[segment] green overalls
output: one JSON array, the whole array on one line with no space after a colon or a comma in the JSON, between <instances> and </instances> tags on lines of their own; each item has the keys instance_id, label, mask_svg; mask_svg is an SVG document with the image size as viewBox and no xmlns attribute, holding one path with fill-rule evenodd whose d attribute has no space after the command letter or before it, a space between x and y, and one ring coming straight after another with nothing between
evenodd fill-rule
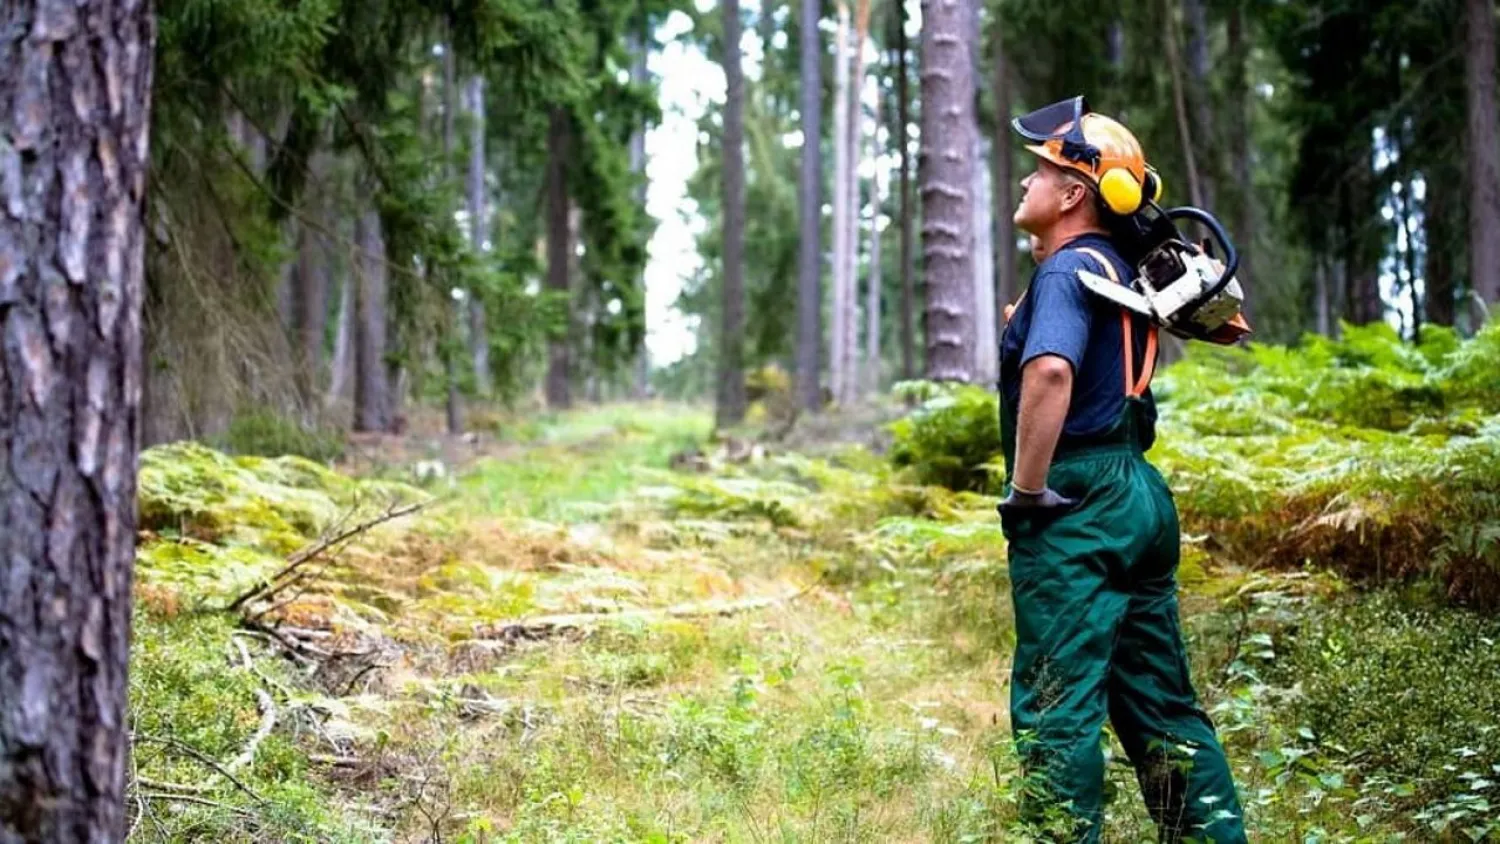
<instances>
[{"instance_id":1,"label":"green overalls","mask_svg":"<svg viewBox=\"0 0 1500 844\"><path fill-rule=\"evenodd\" d=\"M1047 485L1079 503L1060 517L1042 511L1001 516L1007 542L1017 641L1012 670L1012 729L1027 774L1040 776L1051 801L1070 803L1071 814L1084 824L1076 840L1100 841L1104 768L1101 740L1106 715L1133 764L1145 801L1164 841L1245 842L1242 814L1228 764L1209 718L1196 701L1179 624L1176 575L1181 548L1176 502L1163 478L1144 456L1155 435L1143 396L1154 369L1156 330L1151 326L1141 378L1135 379L1130 314L1123 313L1126 404L1116 424L1104 434L1086 439L1062 438L1052 462ZM1015 460L1017 408L1005 406L1002 389L1001 423L1008 491ZM1091 249L1083 249L1116 280L1113 264ZM1033 798L1024 808L1033 818L1044 803Z\"/></svg>"}]
</instances>

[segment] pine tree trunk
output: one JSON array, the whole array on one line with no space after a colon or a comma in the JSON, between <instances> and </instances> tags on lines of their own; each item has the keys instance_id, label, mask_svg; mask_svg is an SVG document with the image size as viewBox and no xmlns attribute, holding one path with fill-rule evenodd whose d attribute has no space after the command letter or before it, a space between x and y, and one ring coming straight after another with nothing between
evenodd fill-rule
<instances>
[{"instance_id":1,"label":"pine tree trunk","mask_svg":"<svg viewBox=\"0 0 1500 844\"><path fill-rule=\"evenodd\" d=\"M471 246L477 255L484 256L488 237L488 218L485 181L486 171L486 149L485 78L475 73L467 80L467 96L471 118L468 169L466 190L470 223ZM493 393L493 381L490 364L490 348L484 299L474 290L465 301L476 393L487 398Z\"/></svg>"},{"instance_id":2,"label":"pine tree trunk","mask_svg":"<svg viewBox=\"0 0 1500 844\"><path fill-rule=\"evenodd\" d=\"M447 23L443 57L442 120L442 176L448 186L456 181L455 166L457 95L456 53L453 44L453 22L450 18ZM464 429L458 357L459 352L452 339L462 321L463 304L447 302L449 332L447 337L439 340L444 362L446 386L446 420L448 434L456 436L462 434ZM444 288L452 286L446 268L433 268L428 272L438 272Z\"/></svg>"},{"instance_id":3,"label":"pine tree trunk","mask_svg":"<svg viewBox=\"0 0 1500 844\"><path fill-rule=\"evenodd\" d=\"M1313 293L1314 321L1313 329L1318 335L1329 336L1330 306L1329 285L1326 258L1319 255L1314 257L1314 262L1312 274L1314 288Z\"/></svg>"},{"instance_id":4,"label":"pine tree trunk","mask_svg":"<svg viewBox=\"0 0 1500 844\"><path fill-rule=\"evenodd\" d=\"M360 215L356 222L354 353L355 375L355 407L354 430L364 432L388 431L391 422L390 377L385 359L386 352L387 290L385 255L380 216L374 205L374 199L368 190L362 198Z\"/></svg>"},{"instance_id":5,"label":"pine tree trunk","mask_svg":"<svg viewBox=\"0 0 1500 844\"><path fill-rule=\"evenodd\" d=\"M799 192L800 223L798 269L797 387L799 403L804 410L815 412L822 406L820 379L822 338L821 247L821 213L823 172L821 142L822 134L822 46L819 28L821 3L817 0L801 0L800 51L801 122L803 137Z\"/></svg>"},{"instance_id":6,"label":"pine tree trunk","mask_svg":"<svg viewBox=\"0 0 1500 844\"><path fill-rule=\"evenodd\" d=\"M289 247L288 256L282 261L279 271L275 294L275 301L278 323L289 338L294 338L296 333L295 314L295 302L299 265L296 255L301 238L301 226L296 218L292 217L284 221L281 225L282 242Z\"/></svg>"},{"instance_id":7,"label":"pine tree trunk","mask_svg":"<svg viewBox=\"0 0 1500 844\"><path fill-rule=\"evenodd\" d=\"M569 221L569 205L566 172L570 131L568 126L569 116L562 106L552 108L549 125L548 147L549 153L546 176L547 214L547 242L548 288L564 294L569 292L569 260L573 251ZM546 380L546 394L548 406L554 409L565 409L571 406L569 337L565 330L561 337L555 336L549 341L549 364Z\"/></svg>"},{"instance_id":8,"label":"pine tree trunk","mask_svg":"<svg viewBox=\"0 0 1500 844\"><path fill-rule=\"evenodd\" d=\"M871 212L869 238L869 267L866 295L865 313L866 323L862 389L865 394L874 394L879 390L882 366L881 353L881 297L883 284L880 221L882 210L879 173L881 150L879 142L880 112L878 96L875 101L874 128L870 136L869 155L876 168L871 184Z\"/></svg>"},{"instance_id":9,"label":"pine tree trunk","mask_svg":"<svg viewBox=\"0 0 1500 844\"><path fill-rule=\"evenodd\" d=\"M1500 303L1500 118L1497 113L1495 12L1492 0L1465 0L1466 25L1467 135L1469 198L1469 263L1472 289L1488 304Z\"/></svg>"},{"instance_id":10,"label":"pine tree trunk","mask_svg":"<svg viewBox=\"0 0 1500 844\"><path fill-rule=\"evenodd\" d=\"M331 272L327 245L321 229L327 219L326 202L315 195L304 209L319 225L301 225L298 246L296 284L293 291L292 312L298 384L305 411L310 414L320 395L320 375L323 369L323 345L327 319L328 296ZM329 169L329 153L320 150L310 158L311 179L315 190L321 192Z\"/></svg>"},{"instance_id":11,"label":"pine tree trunk","mask_svg":"<svg viewBox=\"0 0 1500 844\"><path fill-rule=\"evenodd\" d=\"M1214 129L1213 108L1210 92L1207 12L1204 0L1182 0L1186 31L1187 94L1193 125L1193 139L1197 146L1194 151L1200 185L1202 207L1213 210L1216 198L1214 168L1220 145Z\"/></svg>"},{"instance_id":12,"label":"pine tree trunk","mask_svg":"<svg viewBox=\"0 0 1500 844\"><path fill-rule=\"evenodd\" d=\"M1454 201L1461 197L1460 180L1449 175L1449 169L1440 165L1430 177L1424 201L1423 218L1426 248L1424 276L1425 291L1424 304L1425 319L1428 323L1447 326L1454 326L1456 305L1455 264L1454 256L1461 249L1462 225L1458 218L1461 213L1461 203Z\"/></svg>"},{"instance_id":13,"label":"pine tree trunk","mask_svg":"<svg viewBox=\"0 0 1500 844\"><path fill-rule=\"evenodd\" d=\"M346 260L340 288L340 302L338 311L333 354L330 366L329 387L324 400L324 409L330 409L346 398L352 375L355 298L356 281L353 269Z\"/></svg>"},{"instance_id":14,"label":"pine tree trunk","mask_svg":"<svg viewBox=\"0 0 1500 844\"><path fill-rule=\"evenodd\" d=\"M0 604L0 841L111 844L126 835L127 699L142 380L141 327L154 32L150 2L11 0L0 7L0 181L6 201L0 204L0 318L5 338L0 362L0 558L6 566Z\"/></svg>"},{"instance_id":15,"label":"pine tree trunk","mask_svg":"<svg viewBox=\"0 0 1500 844\"><path fill-rule=\"evenodd\" d=\"M840 399L841 403L851 404L858 400L862 384L859 334L861 305L859 295L859 224L862 210L859 168L863 144L864 114L862 94L865 88L866 68L864 57L870 22L870 0L857 0L854 21L847 126L846 181L843 188L846 192L845 241L844 298L847 308L843 325L845 334L841 342L844 355L844 392Z\"/></svg>"},{"instance_id":16,"label":"pine tree trunk","mask_svg":"<svg viewBox=\"0 0 1500 844\"><path fill-rule=\"evenodd\" d=\"M1233 177L1238 193L1236 230L1233 236L1240 260L1236 276L1246 294L1244 313L1247 320L1254 320L1255 285L1254 280L1256 221L1256 200L1252 167L1253 153L1253 130L1251 124L1253 101L1249 86L1249 42L1245 28L1245 12L1239 4L1233 4L1229 12L1227 30L1230 65L1228 100L1229 130L1233 139Z\"/></svg>"},{"instance_id":17,"label":"pine tree trunk","mask_svg":"<svg viewBox=\"0 0 1500 844\"><path fill-rule=\"evenodd\" d=\"M985 141L976 134L973 174L974 189L975 235L974 262L975 364L974 377L977 383L988 386L998 384L999 370L996 313L996 292L991 214L993 207L989 182L989 168L984 166L988 158Z\"/></svg>"},{"instance_id":18,"label":"pine tree trunk","mask_svg":"<svg viewBox=\"0 0 1500 844\"><path fill-rule=\"evenodd\" d=\"M923 206L923 255L926 286L927 376L929 380L970 382L973 377L974 345L973 300L974 254L973 138L976 132L975 85L969 40L975 37L967 4L956 0L924 0L921 48L921 144L919 164Z\"/></svg>"},{"instance_id":19,"label":"pine tree trunk","mask_svg":"<svg viewBox=\"0 0 1500 844\"><path fill-rule=\"evenodd\" d=\"M909 140L910 102L908 60L909 46L905 30L907 19L905 2L892 2L896 9L897 77L898 125L896 134L899 153L900 181L900 276L901 280L900 329L902 349L902 380L914 380L917 371L914 314L915 304L913 206L911 200L911 164L909 158Z\"/></svg>"},{"instance_id":20,"label":"pine tree trunk","mask_svg":"<svg viewBox=\"0 0 1500 844\"><path fill-rule=\"evenodd\" d=\"M566 266L570 301L568 324L569 375L570 403L572 388L582 382L585 401L593 398L589 382L593 374L592 328L595 290L589 286L582 274L581 259L576 246L582 242L582 212L580 206L570 198L567 215L569 253Z\"/></svg>"},{"instance_id":21,"label":"pine tree trunk","mask_svg":"<svg viewBox=\"0 0 1500 844\"><path fill-rule=\"evenodd\" d=\"M648 55L647 36L649 22L643 13L638 24L639 30L629 35L629 46L632 57L630 76L632 84L643 87L649 80L647 61ZM636 201L643 210L646 206L647 189L644 177L646 162L645 139L645 126L637 126L632 133L629 144L630 168L632 173L642 178L636 192ZM650 368L649 350L643 337L636 356L632 395L637 400L643 400L648 396ZM643 275L638 281L641 290L646 289Z\"/></svg>"},{"instance_id":22,"label":"pine tree trunk","mask_svg":"<svg viewBox=\"0 0 1500 844\"><path fill-rule=\"evenodd\" d=\"M1205 208L1205 199L1186 99L1184 77L1178 39L1175 10L1171 0L1163 0L1163 8L1167 23L1163 38L1172 90L1174 111L1188 184L1190 203L1200 208Z\"/></svg>"},{"instance_id":23,"label":"pine tree trunk","mask_svg":"<svg viewBox=\"0 0 1500 844\"><path fill-rule=\"evenodd\" d=\"M741 26L739 0L724 0L722 7L724 34L723 68L726 80L726 99L724 111L723 174L723 266L722 324L719 341L716 427L732 427L744 420L747 401L743 367L743 349L745 328L743 262L744 216L744 84L740 55Z\"/></svg>"},{"instance_id":24,"label":"pine tree trunk","mask_svg":"<svg viewBox=\"0 0 1500 844\"><path fill-rule=\"evenodd\" d=\"M846 2L839 0L834 58L835 71L832 144L834 161L832 212L833 216L832 282L833 286L831 322L832 334L830 346L830 388L835 401L842 401L845 394L847 373L845 368L847 360L844 344L847 338L846 324L850 305L847 299L847 285L845 255L849 248L847 219L849 215L847 184L851 167L848 148L850 88L848 43L850 39L850 18Z\"/></svg>"},{"instance_id":25,"label":"pine tree trunk","mask_svg":"<svg viewBox=\"0 0 1500 844\"><path fill-rule=\"evenodd\" d=\"M996 338L996 288L994 271L993 202L988 163L991 150L988 141L977 129L973 138L973 202L975 245L974 251L975 341L975 362L974 377L977 383L987 386L997 385L999 376L998 345ZM983 65L979 35L984 30L981 12L982 0L968 0L974 35L970 40L970 58L977 93ZM976 99L976 122L978 104Z\"/></svg>"},{"instance_id":26,"label":"pine tree trunk","mask_svg":"<svg viewBox=\"0 0 1500 844\"><path fill-rule=\"evenodd\" d=\"M993 141L995 212L997 280L996 289L997 313L1002 313L1005 306L1015 302L1019 296L1016 256L1016 232L1013 219L1016 208L1013 180L1013 135L1009 122L1011 118L1011 82L1000 27L994 27L994 91L997 127Z\"/></svg>"},{"instance_id":27,"label":"pine tree trunk","mask_svg":"<svg viewBox=\"0 0 1500 844\"><path fill-rule=\"evenodd\" d=\"M1366 144L1364 154L1360 156L1361 166L1354 168L1344 182L1343 209L1340 213L1343 231L1352 233L1343 239L1343 257L1342 264L1344 287L1343 314L1348 321L1356 325L1364 325L1384 319L1385 306L1379 288L1380 232L1369 227L1360 216L1360 210L1370 206L1367 200L1377 190L1370 145Z\"/></svg>"}]
</instances>

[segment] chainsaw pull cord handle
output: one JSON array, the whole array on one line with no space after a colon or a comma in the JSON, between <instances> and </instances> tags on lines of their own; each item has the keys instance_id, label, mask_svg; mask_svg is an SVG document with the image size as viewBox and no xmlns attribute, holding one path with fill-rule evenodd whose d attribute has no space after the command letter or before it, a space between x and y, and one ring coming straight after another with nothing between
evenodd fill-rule
<instances>
[{"instance_id":1,"label":"chainsaw pull cord handle","mask_svg":"<svg viewBox=\"0 0 1500 844\"><path fill-rule=\"evenodd\" d=\"M1121 307L1121 314L1124 366L1124 385L1125 395L1130 398L1141 398L1153 377L1157 354L1158 328L1154 321L1148 324L1146 349L1141 372L1138 379L1135 374L1134 353L1134 331L1130 310ZM1121 283L1114 264L1092 247L1078 247L1079 251L1089 256L1102 265L1111 281L1117 284Z\"/></svg>"}]
</instances>

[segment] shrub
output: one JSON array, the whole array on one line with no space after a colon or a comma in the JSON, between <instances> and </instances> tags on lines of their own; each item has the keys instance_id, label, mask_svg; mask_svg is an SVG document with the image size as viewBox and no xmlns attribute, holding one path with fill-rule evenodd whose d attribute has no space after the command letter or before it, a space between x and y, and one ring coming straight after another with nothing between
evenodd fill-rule
<instances>
[{"instance_id":1,"label":"shrub","mask_svg":"<svg viewBox=\"0 0 1500 844\"><path fill-rule=\"evenodd\" d=\"M912 413L889 426L894 438L889 457L897 467L909 467L919 482L938 485L961 491L983 491L991 488L992 467L1002 450L998 419L998 397L989 391L973 386L919 384L906 388L924 398Z\"/></svg>"},{"instance_id":2,"label":"shrub","mask_svg":"<svg viewBox=\"0 0 1500 844\"><path fill-rule=\"evenodd\" d=\"M337 429L320 427L311 429L277 414L262 410L239 413L232 420L227 431L213 442L215 446L234 454L270 457L294 455L325 463L334 461L344 456L345 440Z\"/></svg>"},{"instance_id":3,"label":"shrub","mask_svg":"<svg viewBox=\"0 0 1500 844\"><path fill-rule=\"evenodd\" d=\"M1500 771L1500 659L1500 621L1458 609L1427 606L1409 596L1383 591L1356 601L1342 601L1312 613L1292 637L1288 651L1273 670L1273 680L1300 689L1280 718L1311 729L1319 744L1340 751L1371 782L1395 782L1411 799L1406 810L1453 800L1464 793L1482 794ZM1500 822L1499 806L1488 813L1489 823Z\"/></svg>"}]
</instances>

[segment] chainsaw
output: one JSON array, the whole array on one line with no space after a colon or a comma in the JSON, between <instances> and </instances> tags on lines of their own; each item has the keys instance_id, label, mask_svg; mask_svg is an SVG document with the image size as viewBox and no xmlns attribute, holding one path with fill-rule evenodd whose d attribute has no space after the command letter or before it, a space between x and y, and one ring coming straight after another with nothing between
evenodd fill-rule
<instances>
[{"instance_id":1,"label":"chainsaw","mask_svg":"<svg viewBox=\"0 0 1500 844\"><path fill-rule=\"evenodd\" d=\"M1240 258L1220 222L1209 213L1194 207L1180 207L1162 210L1151 204L1152 214L1138 213L1129 221L1136 231L1129 233L1137 242L1151 244L1137 264L1137 276L1122 284L1088 270L1078 269L1079 280L1092 292L1148 318L1165 330L1184 339L1195 339L1222 345L1232 344L1251 332L1241 312L1244 300L1243 288L1234 277ZM1210 232L1225 257L1221 267L1211 252L1208 240L1201 248L1184 238L1174 222L1187 219L1201 224Z\"/></svg>"}]
</instances>

